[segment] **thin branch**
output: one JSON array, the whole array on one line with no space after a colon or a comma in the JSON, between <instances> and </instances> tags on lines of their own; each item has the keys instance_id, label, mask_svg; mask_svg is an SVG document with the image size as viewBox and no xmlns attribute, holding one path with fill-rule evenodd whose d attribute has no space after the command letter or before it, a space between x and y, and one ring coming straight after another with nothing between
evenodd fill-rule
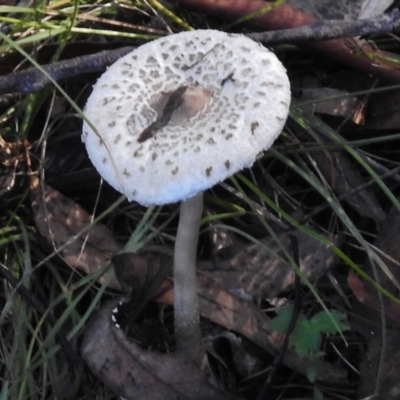
<instances>
[{"instance_id":1,"label":"thin branch","mask_svg":"<svg viewBox=\"0 0 400 400\"><path fill-rule=\"evenodd\" d=\"M303 42L302 46L325 56L368 74L396 82L400 82L400 71L395 63L390 63L390 55L373 47L369 44L352 37L340 39L308 42ZM174 0L175 4L191 10L214 16L226 21L235 21L261 9L271 2L260 0ZM246 22L245 26L249 29L260 31L271 30L279 30L293 28L299 28L316 22L317 18L296 9L285 3L257 17ZM398 24L394 23L394 28L398 29ZM390 17L397 14L389 14Z\"/></svg>"},{"instance_id":2,"label":"thin branch","mask_svg":"<svg viewBox=\"0 0 400 400\"><path fill-rule=\"evenodd\" d=\"M268 44L274 44L307 42L336 39L340 38L362 36L372 34L379 34L392 32L400 29L400 11L396 9L387 14L380 15L374 18L369 19L352 21L334 20L322 20L313 22L307 25L296 28L279 30L275 31L245 34L251 39Z\"/></svg>"},{"instance_id":3,"label":"thin branch","mask_svg":"<svg viewBox=\"0 0 400 400\"><path fill-rule=\"evenodd\" d=\"M74 58L57 62L43 66L43 68L54 80L58 81L64 79L81 75L86 73L99 72L104 70L108 66L124 55L134 50L136 47L124 47L119 49L102 51L98 53ZM21 93L26 94L39 91L46 87L50 82L42 72L35 68L30 68L22 71L13 73L0 77L0 94L13 93Z\"/></svg>"},{"instance_id":4,"label":"thin branch","mask_svg":"<svg viewBox=\"0 0 400 400\"><path fill-rule=\"evenodd\" d=\"M309 24L301 26L291 23L286 25L295 27L288 29L279 29L274 31L245 34L251 39L270 45L276 45L284 43L302 43L312 46L312 42L318 42L342 38L349 38L371 34L378 34L394 32L400 29L400 11L396 9L391 12L371 19L354 21L330 20L320 20L316 21L311 17L301 14L297 9L289 15L301 16L301 21ZM400 72L385 65L379 68L379 56L385 57L377 50L373 50L368 46L362 48L355 40L353 44L341 40L327 43L325 47L323 42L317 44L319 50L326 52L328 56L335 55L338 60L363 69L367 72L393 80L400 81ZM81 75L86 73L103 71L107 66L132 50L136 47L125 47L115 50L107 50L94 54L57 62L42 67L56 81ZM36 68L29 69L0 77L0 94L19 93L25 94L39 91L46 87L49 83L48 79ZM217 7L223 3L225 8L229 1L213 2L211 11L217 14L223 10ZM259 3L257 0L252 2L252 8L243 8L236 12L235 17L238 12L250 12ZM186 5L199 2L181 0L177 2ZM364 55L369 51L375 56L375 60L370 59ZM284 16L289 14L286 7L283 12ZM210 1L203 0L205 8ZM280 26L271 20L278 29ZM246 3L245 0L237 3ZM278 12L280 7L273 11ZM281 25L285 26L284 20ZM266 23L270 22L267 18Z\"/></svg>"}]
</instances>

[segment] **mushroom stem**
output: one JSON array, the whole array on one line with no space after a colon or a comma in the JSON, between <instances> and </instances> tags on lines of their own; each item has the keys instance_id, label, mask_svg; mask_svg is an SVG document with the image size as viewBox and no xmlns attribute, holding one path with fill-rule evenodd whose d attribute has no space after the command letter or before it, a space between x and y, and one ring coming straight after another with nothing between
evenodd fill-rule
<instances>
[{"instance_id":1,"label":"mushroom stem","mask_svg":"<svg viewBox=\"0 0 400 400\"><path fill-rule=\"evenodd\" d=\"M203 350L200 326L196 271L197 251L200 220L202 215L203 205L203 192L180 203L180 215L174 253L174 307L175 329L176 342L178 351L197 363L201 363L203 355Z\"/></svg>"}]
</instances>

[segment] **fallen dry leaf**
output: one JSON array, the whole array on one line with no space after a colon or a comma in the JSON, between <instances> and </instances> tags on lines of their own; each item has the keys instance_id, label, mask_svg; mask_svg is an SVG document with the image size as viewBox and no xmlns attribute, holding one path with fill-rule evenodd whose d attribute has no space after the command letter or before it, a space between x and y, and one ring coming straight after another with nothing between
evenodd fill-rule
<instances>
[{"instance_id":1,"label":"fallen dry leaf","mask_svg":"<svg viewBox=\"0 0 400 400\"><path fill-rule=\"evenodd\" d=\"M105 226L99 223L93 225L92 216L83 209L80 205L44 183L40 185L35 185L32 189L32 209L36 226L39 233L52 245L54 250L70 267L78 269L87 274L97 271L111 261L112 256L121 251L123 246L116 241L111 231ZM112 279L109 286L115 289L121 289L117 279Z\"/></svg>"},{"instance_id":2,"label":"fallen dry leaf","mask_svg":"<svg viewBox=\"0 0 400 400\"><path fill-rule=\"evenodd\" d=\"M203 272L222 284L225 289L240 289L250 296L261 295L270 298L293 287L295 279L295 273L289 262L285 260L285 256L280 254L279 247L273 239L264 239L261 244L250 244L240 251L229 260L219 262L215 265L208 265L208 270ZM298 243L301 270L309 281L316 282L329 271L335 260L334 254L330 251L329 246L325 245L306 234L299 232L296 235ZM290 249L290 239L287 233L279 235L279 239L286 249ZM333 244L337 245L339 241L337 237L332 240Z\"/></svg>"},{"instance_id":3,"label":"fallen dry leaf","mask_svg":"<svg viewBox=\"0 0 400 400\"><path fill-rule=\"evenodd\" d=\"M149 245L134 253L130 252L118 254L112 258L112 263L114 268L115 274L123 289L126 293L133 292L139 294L148 289L155 283L156 284L155 291L167 277L172 274L173 249L167 246Z\"/></svg>"},{"instance_id":4,"label":"fallen dry leaf","mask_svg":"<svg viewBox=\"0 0 400 400\"><path fill-rule=\"evenodd\" d=\"M201 370L191 362L177 355L163 354L144 350L126 338L122 330L117 329L111 321L112 310L118 305L119 298L105 303L93 317L85 330L81 350L82 355L93 373L118 395L129 400L174 400L178 399L185 400L240 400L235 396L231 395L212 385L206 380Z\"/></svg>"},{"instance_id":5,"label":"fallen dry leaf","mask_svg":"<svg viewBox=\"0 0 400 400\"><path fill-rule=\"evenodd\" d=\"M363 112L364 108L362 101L346 92L338 89L323 87L317 87L313 88L302 88L300 91L299 96L293 97L291 105L292 107L296 107L309 115L320 114L331 115L337 117L342 117L343 119L350 120L356 124L359 124L364 119Z\"/></svg>"},{"instance_id":6,"label":"fallen dry leaf","mask_svg":"<svg viewBox=\"0 0 400 400\"><path fill-rule=\"evenodd\" d=\"M356 274L352 269L349 272L347 281L351 289L357 300L365 305L371 309L376 311L380 313L382 306L378 294L377 290L371 284L360 278ZM383 300L385 304L384 309L385 315L396 321L400 323L400 304L394 302L389 299L384 298Z\"/></svg>"}]
</instances>

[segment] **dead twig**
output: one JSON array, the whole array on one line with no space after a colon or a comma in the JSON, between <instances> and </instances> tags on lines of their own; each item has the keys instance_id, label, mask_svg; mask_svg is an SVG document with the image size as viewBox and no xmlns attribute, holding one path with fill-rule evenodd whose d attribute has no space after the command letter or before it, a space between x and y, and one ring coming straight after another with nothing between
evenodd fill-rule
<instances>
[{"instance_id":1,"label":"dead twig","mask_svg":"<svg viewBox=\"0 0 400 400\"><path fill-rule=\"evenodd\" d=\"M49 64L42 67L54 80L58 81L64 79L81 75L86 73L99 72L104 70L106 66L111 64L124 55L134 50L135 47L124 47L119 49L102 51L98 53L74 58ZM46 87L50 82L42 72L35 68L29 68L29 69L13 73L0 77L0 94L13 93L21 93L26 94L39 91Z\"/></svg>"},{"instance_id":2,"label":"dead twig","mask_svg":"<svg viewBox=\"0 0 400 400\"><path fill-rule=\"evenodd\" d=\"M303 46L356 69L390 81L400 82L400 70L395 63L389 64L390 55L354 38L348 37L343 39L327 40L304 44ZM266 6L269 3L261 0L174 0L175 4L191 10L214 16L229 21L233 21L255 12ZM246 22L245 26L259 31L266 30L278 30L301 27L317 22L316 18L292 7L287 4L283 4ZM397 20L394 24L394 28L398 28Z\"/></svg>"},{"instance_id":3,"label":"dead twig","mask_svg":"<svg viewBox=\"0 0 400 400\"><path fill-rule=\"evenodd\" d=\"M372 34L381 34L395 31L400 28L400 11L397 8L390 13L381 15L371 19L351 21L333 20L324 20L316 21L304 26L297 28L280 30L268 32L252 33L245 35L254 40L268 44L296 43L328 40L340 38L362 36Z\"/></svg>"},{"instance_id":4,"label":"dead twig","mask_svg":"<svg viewBox=\"0 0 400 400\"><path fill-rule=\"evenodd\" d=\"M400 81L400 71L383 65L384 54L368 45L362 47L353 36L392 32L400 29L400 11L396 9L389 13L371 19L358 21L346 21L330 20L320 21L286 5L282 5L268 13L253 19L248 23L261 27L278 28L274 31L247 34L251 39L270 45L276 45L284 43L302 43L311 47L316 46L326 54L369 73L389 79ZM56 81L88 73L101 71L121 57L134 49L134 47L125 47L115 50L107 50L91 55L78 57L43 66L44 70ZM27 94L41 90L50 83L44 74L35 68L29 69L0 77L0 94L15 93ZM230 0L175 0L184 6L198 8L202 3L208 12L219 15L230 5ZM249 2L245 0L241 0L232 4L233 10L227 13L227 17L233 19L254 11L256 6L260 7L266 3L257 0ZM281 13L283 17L279 24L274 17L275 13ZM343 39L332 41L339 38L351 38L347 40ZM317 41L330 41L319 43L311 43Z\"/></svg>"}]
</instances>

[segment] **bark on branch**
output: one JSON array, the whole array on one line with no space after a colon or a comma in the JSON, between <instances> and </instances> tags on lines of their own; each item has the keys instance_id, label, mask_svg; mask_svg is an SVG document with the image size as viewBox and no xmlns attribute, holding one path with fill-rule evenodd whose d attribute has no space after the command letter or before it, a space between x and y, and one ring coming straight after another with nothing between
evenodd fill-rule
<instances>
[{"instance_id":1,"label":"bark on branch","mask_svg":"<svg viewBox=\"0 0 400 400\"><path fill-rule=\"evenodd\" d=\"M363 43L354 37L372 34L394 32L400 30L400 12L397 8L390 13L367 20L354 21L318 20L288 5L284 4L245 23L248 27L260 30L274 30L272 31L246 34L252 39L270 45L275 45L283 43L300 43L304 46L350 66L378 77L400 83L400 69L387 61L390 57L385 53L374 48L368 44ZM100 72L119 58L134 49L134 47L125 47L120 49L104 51L91 55L83 56L43 66L44 70L56 81L92 72ZM232 21L265 7L266 2L259 0L175 0L175 4ZM25 94L39 91L48 85L49 81L43 73L35 68L29 69L0 77L0 94L15 93Z\"/></svg>"},{"instance_id":2,"label":"bark on branch","mask_svg":"<svg viewBox=\"0 0 400 400\"><path fill-rule=\"evenodd\" d=\"M309 43L302 45L305 47L364 72L384 79L396 82L400 82L400 72L395 63L391 64L387 62L388 54L378 50L367 44L362 43L357 38L347 38ZM249 14L258 11L269 3L261 0L174 0L175 4L194 11L197 11L229 21L234 21ZM260 31L271 30L278 30L294 28L298 28L318 21L316 18L292 7L287 4L282 4L269 12L259 16L245 23L248 28ZM392 28L398 29L398 20ZM322 25L325 23L320 21Z\"/></svg>"}]
</instances>

